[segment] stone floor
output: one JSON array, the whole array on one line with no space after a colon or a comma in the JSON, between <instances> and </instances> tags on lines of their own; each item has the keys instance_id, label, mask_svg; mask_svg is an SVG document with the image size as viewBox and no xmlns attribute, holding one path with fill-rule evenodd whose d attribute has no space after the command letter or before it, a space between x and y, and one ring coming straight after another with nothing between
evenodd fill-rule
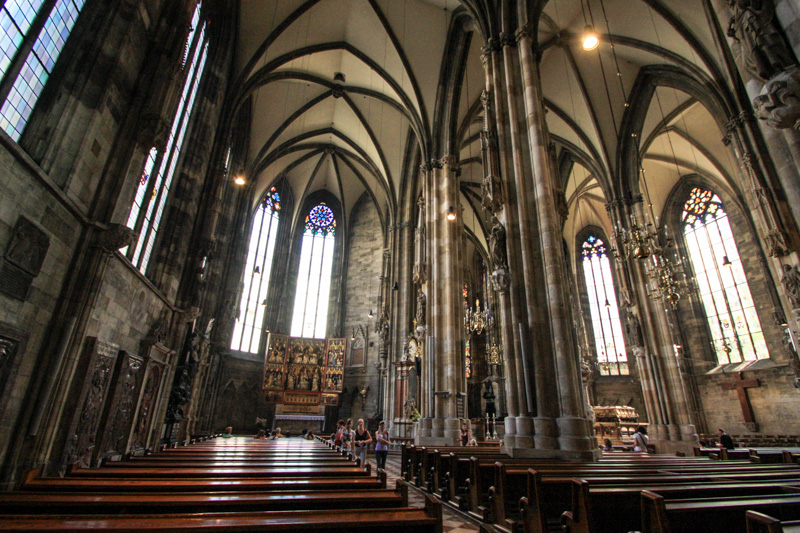
<instances>
[{"instance_id":1,"label":"stone floor","mask_svg":"<svg viewBox=\"0 0 800 533\"><path fill-rule=\"evenodd\" d=\"M448 505L443 505L443 529L444 533L473 533L479 531L479 527L461 513ZM396 479L400 478L400 455L389 455L386 463L387 481L387 487L394 487ZM424 506L424 499L423 492L414 486L409 484L409 506ZM369 461L375 466L374 457L370 457Z\"/></svg>"}]
</instances>

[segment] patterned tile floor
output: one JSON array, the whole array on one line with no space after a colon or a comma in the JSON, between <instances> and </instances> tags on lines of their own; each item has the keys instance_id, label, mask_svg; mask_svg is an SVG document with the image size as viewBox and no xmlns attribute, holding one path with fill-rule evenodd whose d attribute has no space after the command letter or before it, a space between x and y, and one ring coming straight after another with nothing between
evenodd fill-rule
<instances>
[{"instance_id":1,"label":"patterned tile floor","mask_svg":"<svg viewBox=\"0 0 800 533\"><path fill-rule=\"evenodd\" d=\"M476 533L480 528L463 514L452 507L448 505L443 505L443 529L444 533ZM394 487L396 479L400 478L400 455L389 455L386 463L387 479L387 487ZM424 499L423 492L414 486L409 484L409 506L424 506ZM374 468L375 464L374 457L368 457Z\"/></svg>"}]
</instances>

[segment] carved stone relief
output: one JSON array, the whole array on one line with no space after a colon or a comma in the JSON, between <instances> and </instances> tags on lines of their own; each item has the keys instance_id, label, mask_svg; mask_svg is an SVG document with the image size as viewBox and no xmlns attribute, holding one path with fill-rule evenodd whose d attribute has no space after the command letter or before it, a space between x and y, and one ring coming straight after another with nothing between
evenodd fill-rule
<instances>
[{"instance_id":1,"label":"carved stone relief","mask_svg":"<svg viewBox=\"0 0 800 533\"><path fill-rule=\"evenodd\" d=\"M125 453L127 447L138 398L143 368L143 360L140 356L121 351L112 394L109 400L105 418L106 422L104 427L102 443L96 450L94 456L95 461L118 454Z\"/></svg>"},{"instance_id":2,"label":"carved stone relief","mask_svg":"<svg viewBox=\"0 0 800 533\"><path fill-rule=\"evenodd\" d=\"M87 338L86 350L89 358L88 369L86 373L80 398L70 428L61 467L62 474L67 465L78 463L82 466L89 466L96 447L100 423L110 386L114 366L119 350L117 345L101 341L94 338Z\"/></svg>"},{"instance_id":3,"label":"carved stone relief","mask_svg":"<svg viewBox=\"0 0 800 533\"><path fill-rule=\"evenodd\" d=\"M131 435L129 451L133 451L143 449L148 447L148 437L152 423L153 414L159 395L161 389L163 372L161 366L156 363L152 362L148 365L148 372L145 378L145 383L142 390L133 426L133 430Z\"/></svg>"}]
</instances>

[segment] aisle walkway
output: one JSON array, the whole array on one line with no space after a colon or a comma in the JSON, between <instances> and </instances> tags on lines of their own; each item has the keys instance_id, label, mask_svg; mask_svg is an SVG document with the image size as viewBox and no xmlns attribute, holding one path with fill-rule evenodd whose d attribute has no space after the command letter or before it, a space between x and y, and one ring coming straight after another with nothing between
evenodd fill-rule
<instances>
[{"instance_id":1,"label":"aisle walkway","mask_svg":"<svg viewBox=\"0 0 800 533\"><path fill-rule=\"evenodd\" d=\"M443 529L444 533L473 533L479 531L479 527L470 522L462 515L447 505L443 505ZM387 460L386 468L387 476L387 487L395 487L395 480L400 478L400 455L390 455ZM423 492L419 489L409 484L409 505L414 506L424 506L424 501ZM375 463L374 456L370 456L369 459L374 468Z\"/></svg>"}]
</instances>

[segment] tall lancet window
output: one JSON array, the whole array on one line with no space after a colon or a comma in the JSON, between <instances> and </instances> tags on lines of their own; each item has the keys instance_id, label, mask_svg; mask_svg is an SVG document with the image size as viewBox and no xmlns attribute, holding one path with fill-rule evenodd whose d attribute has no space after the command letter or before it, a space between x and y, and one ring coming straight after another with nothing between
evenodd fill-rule
<instances>
[{"instance_id":1,"label":"tall lancet window","mask_svg":"<svg viewBox=\"0 0 800 533\"><path fill-rule=\"evenodd\" d=\"M594 235L588 235L582 246L582 261L587 290L598 365L601 375L627 375L629 371L618 306L607 248L603 240Z\"/></svg>"},{"instance_id":2,"label":"tall lancet window","mask_svg":"<svg viewBox=\"0 0 800 533\"><path fill-rule=\"evenodd\" d=\"M184 83L164 152L159 152L154 146L150 151L140 178L137 190L128 220L126 225L138 233L137 243L124 251L133 264L144 274L147 268L162 218L183 144L184 138L192 112L199 84L203 74L207 55L208 43L206 33L206 24L200 18L201 5L199 2L195 9L185 47L182 69Z\"/></svg>"},{"instance_id":3,"label":"tall lancet window","mask_svg":"<svg viewBox=\"0 0 800 533\"><path fill-rule=\"evenodd\" d=\"M239 307L239 318L235 324L230 349L253 353L258 353L264 322L264 312L268 304L267 295L278 231L280 204L280 195L273 186L262 199L254 215L243 279L244 285Z\"/></svg>"},{"instance_id":4,"label":"tall lancet window","mask_svg":"<svg viewBox=\"0 0 800 533\"><path fill-rule=\"evenodd\" d=\"M312 208L305 219L305 229L302 239L302 245L291 331L292 336L324 338L326 333L328 304L330 290L335 238L336 221L332 210L323 202Z\"/></svg>"},{"instance_id":5,"label":"tall lancet window","mask_svg":"<svg viewBox=\"0 0 800 533\"><path fill-rule=\"evenodd\" d=\"M691 263L711 334L713 347L719 364L737 363L770 357L727 214L719 197L709 189L693 188L690 192L682 213L683 228Z\"/></svg>"},{"instance_id":6,"label":"tall lancet window","mask_svg":"<svg viewBox=\"0 0 800 533\"><path fill-rule=\"evenodd\" d=\"M46 82L84 5L84 0L59 0L48 2L44 0L7 0L0 10L0 75L3 79L0 88L2 103L0 110L0 126L15 142L19 139Z\"/></svg>"}]
</instances>

